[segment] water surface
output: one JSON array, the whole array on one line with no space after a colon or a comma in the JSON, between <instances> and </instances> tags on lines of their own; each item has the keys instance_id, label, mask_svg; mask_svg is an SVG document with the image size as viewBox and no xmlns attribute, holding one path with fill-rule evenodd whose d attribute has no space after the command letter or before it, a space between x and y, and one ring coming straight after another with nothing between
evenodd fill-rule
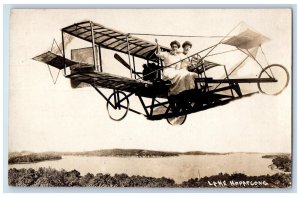
<instances>
[{"instance_id":1,"label":"water surface","mask_svg":"<svg viewBox=\"0 0 300 197\"><path fill-rule=\"evenodd\" d=\"M125 173L130 176L135 175L154 177L158 178L162 177L173 178L178 184L191 178L201 177L215 175L219 174L220 172L232 174L233 173L243 173L249 176L256 176L269 174L271 175L279 172L268 167L268 166L272 164L272 159L261 158L265 154L249 153L232 153L234 154L218 155L187 155L175 157L144 158L132 157L107 157L85 156L63 156L61 160L46 161L28 164L15 164L9 165L9 168L32 168L37 169L40 167L50 167L59 170L64 169L68 171L75 169L80 172L82 176L89 172L94 174L101 173L105 174L108 173L112 175L117 174Z\"/></svg>"}]
</instances>

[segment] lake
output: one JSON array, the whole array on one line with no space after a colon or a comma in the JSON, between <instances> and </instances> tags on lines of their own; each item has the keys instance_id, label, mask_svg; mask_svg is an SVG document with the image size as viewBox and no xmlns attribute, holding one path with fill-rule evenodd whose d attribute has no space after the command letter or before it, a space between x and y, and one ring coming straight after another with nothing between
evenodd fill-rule
<instances>
[{"instance_id":1,"label":"lake","mask_svg":"<svg viewBox=\"0 0 300 197\"><path fill-rule=\"evenodd\" d=\"M134 175L149 176L159 178L164 176L165 177L174 179L176 183L180 183L189 179L192 178L216 175L220 173L243 173L250 176L254 176L270 174L271 175L276 173L279 171L270 169L268 166L272 164L272 159L262 158L262 156L266 154L250 153L231 153L233 154L221 155L187 155L175 157L144 158L132 157L112 157L80 156L63 156L62 160L46 161L36 163L24 164L15 164L9 165L9 168L32 168L37 169L40 167L50 167L59 170L64 169L68 171L75 169L80 172L82 176L88 173L92 173L95 175L98 173L108 173L112 175L117 174L125 173L130 176Z\"/></svg>"}]
</instances>

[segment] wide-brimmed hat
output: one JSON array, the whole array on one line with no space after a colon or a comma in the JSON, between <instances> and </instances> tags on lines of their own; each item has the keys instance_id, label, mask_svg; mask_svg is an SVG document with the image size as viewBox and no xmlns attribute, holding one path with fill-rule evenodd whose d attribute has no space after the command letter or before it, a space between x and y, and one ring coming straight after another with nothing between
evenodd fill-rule
<instances>
[{"instance_id":1,"label":"wide-brimmed hat","mask_svg":"<svg viewBox=\"0 0 300 197\"><path fill-rule=\"evenodd\" d=\"M171 42L170 45L172 48L172 45L176 44L178 47L179 49L180 47L180 43L176 40L175 40Z\"/></svg>"},{"instance_id":2,"label":"wide-brimmed hat","mask_svg":"<svg viewBox=\"0 0 300 197\"><path fill-rule=\"evenodd\" d=\"M192 43L189 41L185 41L182 45L182 47L186 47L184 46L188 45L192 47Z\"/></svg>"}]
</instances>

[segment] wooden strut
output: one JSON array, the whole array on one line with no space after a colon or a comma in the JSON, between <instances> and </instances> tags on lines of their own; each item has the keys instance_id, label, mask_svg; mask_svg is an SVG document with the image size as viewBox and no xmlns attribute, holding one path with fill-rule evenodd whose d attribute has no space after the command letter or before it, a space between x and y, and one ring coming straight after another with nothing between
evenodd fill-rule
<instances>
[{"instance_id":1,"label":"wooden strut","mask_svg":"<svg viewBox=\"0 0 300 197\"><path fill-rule=\"evenodd\" d=\"M66 66L65 53L64 38L64 33L62 30L62 42L63 54L62 52L63 57L64 69L64 76L66 76Z\"/></svg>"},{"instance_id":2,"label":"wooden strut","mask_svg":"<svg viewBox=\"0 0 300 197\"><path fill-rule=\"evenodd\" d=\"M94 31L93 27L93 23L90 21L91 30L92 42L93 56L94 67L96 71L99 71L99 69L97 65L95 64L97 64L96 61L96 57L95 46Z\"/></svg>"},{"instance_id":3,"label":"wooden strut","mask_svg":"<svg viewBox=\"0 0 300 197\"><path fill-rule=\"evenodd\" d=\"M130 69L130 76L132 79L132 74L131 61L130 54L129 41L128 36L129 38L129 33L126 37L127 45L128 56Z\"/></svg>"}]
</instances>

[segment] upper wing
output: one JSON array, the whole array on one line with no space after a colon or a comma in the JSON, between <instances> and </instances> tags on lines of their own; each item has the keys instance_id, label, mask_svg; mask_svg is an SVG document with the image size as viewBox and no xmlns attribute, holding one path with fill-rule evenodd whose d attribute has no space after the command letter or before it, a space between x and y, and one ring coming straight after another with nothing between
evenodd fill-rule
<instances>
[{"instance_id":1,"label":"upper wing","mask_svg":"<svg viewBox=\"0 0 300 197\"><path fill-rule=\"evenodd\" d=\"M110 28L105 27L102 25L89 21L85 21L83 22L74 24L69 26L62 29L62 31L76 37L92 43L94 38L95 44L97 44L104 48L124 53L129 53L134 56L147 60L151 60L152 61L157 62L158 60L154 53L157 45L148 41L132 36ZM166 47L160 47L164 51L170 51L170 49ZM94 35L92 35L92 30L93 28ZM128 44L127 42L128 39Z\"/></svg>"}]
</instances>

